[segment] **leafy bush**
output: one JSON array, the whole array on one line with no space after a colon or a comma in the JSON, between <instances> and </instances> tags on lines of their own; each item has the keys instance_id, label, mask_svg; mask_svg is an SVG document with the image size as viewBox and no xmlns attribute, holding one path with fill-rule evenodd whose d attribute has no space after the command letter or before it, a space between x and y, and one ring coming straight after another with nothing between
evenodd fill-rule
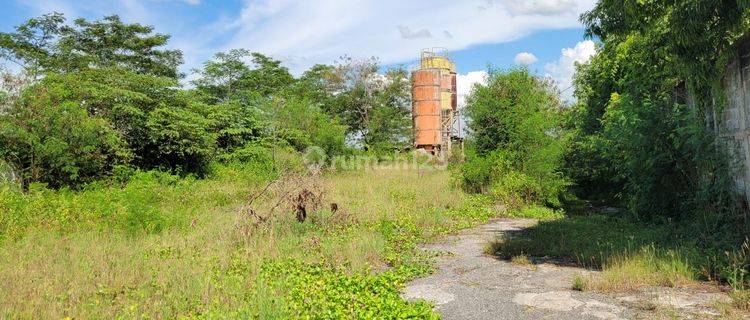
<instances>
[{"instance_id":1,"label":"leafy bush","mask_svg":"<svg viewBox=\"0 0 750 320\"><path fill-rule=\"evenodd\" d=\"M540 203L559 207L561 204L557 196L563 192L566 185L562 179L550 181L540 181L526 174L515 171L509 171L500 175L493 184L489 193L498 199L502 200L507 204L519 206L524 204L533 203Z\"/></svg>"},{"instance_id":2,"label":"leafy bush","mask_svg":"<svg viewBox=\"0 0 750 320\"><path fill-rule=\"evenodd\" d=\"M270 164L273 160L273 156L270 149L257 144L248 144L243 147L239 148L232 152L222 155L219 159L223 162L228 163L232 162L251 163L257 163Z\"/></svg>"},{"instance_id":3,"label":"leafy bush","mask_svg":"<svg viewBox=\"0 0 750 320\"><path fill-rule=\"evenodd\" d=\"M133 155L132 164L142 169L161 168L178 172L203 174L213 153L215 136L212 130L216 130L214 123L204 117L209 107L194 100L191 95L172 88L178 84L175 80L139 74L116 68L77 71L65 74L50 74L38 84L27 89L20 104L44 106L48 112L53 113L72 108L78 108L76 121L83 123L98 122L103 136L95 138L102 144L113 144L114 138L106 138L104 133L121 138L120 148ZM130 159L126 158L121 161L109 161L111 167L120 163L128 163ZM112 170L100 170L98 177L106 176ZM71 181L67 184L78 184L85 181ZM32 181L44 181L33 177Z\"/></svg>"},{"instance_id":4,"label":"leafy bush","mask_svg":"<svg viewBox=\"0 0 750 320\"><path fill-rule=\"evenodd\" d=\"M214 136L209 130L211 123L200 115L188 110L172 108L159 108L150 113L150 116L146 123L149 141L144 150L143 160L154 164L161 168L174 170L178 172L185 172L203 174L205 173L214 150Z\"/></svg>"},{"instance_id":5,"label":"leafy bush","mask_svg":"<svg viewBox=\"0 0 750 320\"><path fill-rule=\"evenodd\" d=\"M232 100L212 106L207 117L213 122L212 131L216 132L216 139L217 147L223 150L230 152L236 148L242 147L248 143L260 139L262 134L262 129L260 123L260 116L257 108L251 105Z\"/></svg>"},{"instance_id":6,"label":"leafy bush","mask_svg":"<svg viewBox=\"0 0 750 320\"><path fill-rule=\"evenodd\" d=\"M733 161L724 149L716 148L717 137L706 124L706 110L697 105L688 106L680 68L661 56L663 43L659 38L635 33L620 40L605 43L598 55L587 66L579 68L577 93L581 100L573 120L574 146L567 155L569 172L576 181L582 196L601 196L616 201L621 200L637 218L656 219L663 217L711 216L718 220L735 214L737 202L731 179ZM592 90L603 83L610 83L605 90Z\"/></svg>"},{"instance_id":7,"label":"leafy bush","mask_svg":"<svg viewBox=\"0 0 750 320\"><path fill-rule=\"evenodd\" d=\"M17 105L0 117L0 158L5 159L17 170L21 180L25 186L33 182L43 182L52 187L76 186L96 180L110 175L116 166L127 163L131 159L131 155L121 135L113 129L105 119L89 116L86 110L77 104L70 102L54 105L47 104L42 101L27 100Z\"/></svg>"},{"instance_id":8,"label":"leafy bush","mask_svg":"<svg viewBox=\"0 0 750 320\"><path fill-rule=\"evenodd\" d=\"M272 134L300 152L304 151L307 147L314 146L322 148L326 153L329 159L336 155L340 155L346 153L345 137L346 127L323 112L316 103L307 99L302 99L291 97L285 101L281 102L268 100L261 107L269 122L269 126L275 128L276 132Z\"/></svg>"},{"instance_id":9,"label":"leafy bush","mask_svg":"<svg viewBox=\"0 0 750 320\"><path fill-rule=\"evenodd\" d=\"M470 148L466 163L459 167L462 185L467 191L478 192L489 192L506 201L517 203L538 203L560 206L558 198L564 191L568 183L560 172L560 168L564 146L564 138L560 131L560 120L556 108L560 105L549 83L535 77L525 69L512 69L507 72L492 70L487 85L476 86L467 100L466 113L468 117L468 126L472 133Z\"/></svg>"},{"instance_id":10,"label":"leafy bush","mask_svg":"<svg viewBox=\"0 0 750 320\"><path fill-rule=\"evenodd\" d=\"M485 157L469 157L466 162L458 166L458 175L459 181L464 190L468 192L479 193L486 192L494 179L494 164L491 158Z\"/></svg>"}]
</instances>

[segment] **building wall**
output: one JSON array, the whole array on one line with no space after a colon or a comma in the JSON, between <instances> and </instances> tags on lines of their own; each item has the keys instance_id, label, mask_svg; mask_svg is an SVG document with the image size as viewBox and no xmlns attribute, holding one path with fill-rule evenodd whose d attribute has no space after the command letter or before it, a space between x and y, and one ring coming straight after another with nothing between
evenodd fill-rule
<instances>
[{"instance_id":1,"label":"building wall","mask_svg":"<svg viewBox=\"0 0 750 320\"><path fill-rule=\"evenodd\" d=\"M723 82L726 95L726 104L723 110L715 111L714 118L714 127L724 139L726 143L735 154L739 163L735 177L735 183L739 191L743 192L750 202L750 43L750 39L746 38L735 47L738 54L736 58L731 61L727 68Z\"/></svg>"}]
</instances>

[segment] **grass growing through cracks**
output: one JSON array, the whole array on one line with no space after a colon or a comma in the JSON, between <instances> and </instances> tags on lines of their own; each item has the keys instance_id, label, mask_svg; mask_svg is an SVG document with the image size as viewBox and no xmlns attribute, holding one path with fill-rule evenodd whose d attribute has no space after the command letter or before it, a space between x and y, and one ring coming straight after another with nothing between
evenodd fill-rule
<instances>
[{"instance_id":1,"label":"grass growing through cracks","mask_svg":"<svg viewBox=\"0 0 750 320\"><path fill-rule=\"evenodd\" d=\"M584 216L576 215L563 219L542 221L518 235L493 243L491 251L507 259L522 255L568 259L583 267L602 270L601 275L594 277L575 277L571 287L576 290L593 290L607 292L622 292L650 286L688 286L704 280L717 280L728 284L734 289L732 294L737 308L747 310L748 270L750 266L750 251L747 240L743 243L742 235L738 236L716 234L707 239L700 237L694 226L674 223L656 223L634 222L628 219L610 215L593 214Z\"/></svg>"},{"instance_id":2,"label":"grass growing through cracks","mask_svg":"<svg viewBox=\"0 0 750 320\"><path fill-rule=\"evenodd\" d=\"M178 179L162 174L141 174L122 188L101 186L78 192L39 190L24 195L8 189L0 192L3 237L0 246L0 318L283 318L435 318L430 305L423 302L411 303L401 299L397 292L406 280L431 271L431 257L417 249L418 244L449 232L485 221L495 214L486 201L466 195L451 186L449 173L441 171L374 171L335 173L323 177L327 198L339 205L346 218L338 218L326 209L313 213L307 222L298 223L291 212L250 233L243 232L240 209L251 192L259 190L272 175L257 168L221 167L213 177L205 180Z\"/></svg>"}]
</instances>

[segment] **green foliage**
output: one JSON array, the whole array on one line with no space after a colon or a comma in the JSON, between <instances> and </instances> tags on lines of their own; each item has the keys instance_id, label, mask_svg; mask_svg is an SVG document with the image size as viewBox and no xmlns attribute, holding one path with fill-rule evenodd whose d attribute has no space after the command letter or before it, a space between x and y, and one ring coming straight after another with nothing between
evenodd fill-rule
<instances>
[{"instance_id":1,"label":"green foliage","mask_svg":"<svg viewBox=\"0 0 750 320\"><path fill-rule=\"evenodd\" d=\"M299 151L305 151L307 147L315 146L323 149L328 157L344 154L346 150L345 141L345 133L346 127L326 114L313 102L305 98L290 98L283 101L276 99L267 101L261 105L261 109L268 119L267 127L274 129L269 135L280 139Z\"/></svg>"},{"instance_id":2,"label":"green foliage","mask_svg":"<svg viewBox=\"0 0 750 320\"><path fill-rule=\"evenodd\" d=\"M719 85L734 41L746 30L748 7L740 2L707 2L698 0L675 3L660 1L643 2L629 1L602 1L591 11L581 16L588 33L604 40L598 54L586 65L580 66L576 78L576 95L581 103L569 114L573 135L570 152L566 156L567 170L582 196L622 200L636 216L649 219L661 216L676 217L701 217L703 221L737 219L736 195L731 180L734 162L729 151L717 147L717 135L706 124L709 115L722 110L724 94Z\"/></svg>"},{"instance_id":3,"label":"green foliage","mask_svg":"<svg viewBox=\"0 0 750 320\"><path fill-rule=\"evenodd\" d=\"M631 269L646 279L651 274L673 275L685 261L689 267L688 278L715 279L737 283L731 275L747 269L747 260L740 249L750 228L740 211L732 180L733 160L706 122L710 113L721 114L724 93L719 86L733 42L746 30L747 7L737 2L686 1L677 3L662 1L600 1L595 8L581 17L589 33L603 40L598 53L588 64L578 67L575 84L579 104L568 113L572 139L570 151L566 156L567 172L575 182L580 195L625 203L631 215L650 223L636 222L619 217L590 216L543 224L531 232L530 238L508 243L503 250L574 257L580 264L598 266L614 265L612 273L627 278ZM549 243L566 243L551 248Z\"/></svg>"},{"instance_id":4,"label":"green foliage","mask_svg":"<svg viewBox=\"0 0 750 320\"><path fill-rule=\"evenodd\" d=\"M284 89L293 84L295 80L291 75L287 68L283 67L279 61L258 53L252 53L243 49L234 49L227 52L216 53L215 59L205 62L203 68L197 71L201 77L193 82L198 90L209 96L212 102L222 102L233 99L239 99L246 103L243 98L253 94L264 96L276 95ZM251 58L252 67L247 65L244 60Z\"/></svg>"},{"instance_id":5,"label":"green foliage","mask_svg":"<svg viewBox=\"0 0 750 320\"><path fill-rule=\"evenodd\" d=\"M537 203L559 206L559 197L564 191L567 184L560 171L564 140L560 131L560 118L557 111L559 103L549 83L533 76L525 69L512 69L506 72L494 70L490 73L488 84L476 86L467 100L466 113L471 136L470 152L467 157L467 162L459 167L460 177L462 184L466 190L476 192L488 192L509 203Z\"/></svg>"},{"instance_id":6,"label":"green foliage","mask_svg":"<svg viewBox=\"0 0 750 320\"><path fill-rule=\"evenodd\" d=\"M393 149L402 149L410 145L411 140L410 83L406 69L393 69L386 72L380 91L376 92L373 97L375 105L366 119L363 142L368 148L381 153L393 151Z\"/></svg>"},{"instance_id":7,"label":"green foliage","mask_svg":"<svg viewBox=\"0 0 750 320\"><path fill-rule=\"evenodd\" d=\"M321 109L347 126L347 135L359 141L363 148L379 153L388 153L408 146L411 138L410 97L410 84L406 70L400 68L389 70L383 75L378 73L379 67L377 60L373 59L359 60L345 57L335 66L316 66L304 74L296 90L307 96L316 97L321 104Z\"/></svg>"},{"instance_id":8,"label":"green foliage","mask_svg":"<svg viewBox=\"0 0 750 320\"><path fill-rule=\"evenodd\" d=\"M230 163L234 162L239 163L252 163L271 164L273 160L273 155L271 150L258 144L248 144L244 146L236 149L232 152L220 156L220 160L226 163Z\"/></svg>"},{"instance_id":9,"label":"green foliage","mask_svg":"<svg viewBox=\"0 0 750 320\"><path fill-rule=\"evenodd\" d=\"M147 159L152 164L164 169L190 173L205 174L214 151L214 137L209 130L210 122L198 114L185 109L169 108L158 108L151 112L145 126L148 131L148 141L144 149L143 159Z\"/></svg>"},{"instance_id":10,"label":"green foliage","mask_svg":"<svg viewBox=\"0 0 750 320\"><path fill-rule=\"evenodd\" d=\"M215 125L200 112L207 112L207 106L195 101L186 93L172 88L177 84L173 79L137 74L121 69L91 69L83 71L48 75L38 84L28 89L23 98L30 103L47 105L52 110L66 104L74 104L84 108L90 118L103 118L109 121L107 125L115 129L127 143L127 147L134 155L133 164L143 169L159 168L187 173L204 173L213 152L215 137L211 129Z\"/></svg>"},{"instance_id":11,"label":"green foliage","mask_svg":"<svg viewBox=\"0 0 750 320\"><path fill-rule=\"evenodd\" d=\"M76 19L72 25L67 25L65 17L58 12L31 19L17 27L15 32L7 33L0 33L0 57L14 61L24 65L28 72L37 75L49 72L68 72L84 70L93 67L99 68L116 67L139 73L175 78L180 76L176 68L182 63L182 53L178 50L170 50L158 49L167 43L169 36L162 34L153 34L153 27L136 24L124 24L116 14L97 21L88 21L82 18Z\"/></svg>"},{"instance_id":12,"label":"green foliage","mask_svg":"<svg viewBox=\"0 0 750 320\"><path fill-rule=\"evenodd\" d=\"M525 154L531 150L547 144L554 139L551 131L557 127L555 110L560 104L549 83L539 78L535 77L526 69L520 68L506 71L491 70L487 85L477 85L467 99L466 113L468 127L471 131L477 153L482 156L499 149Z\"/></svg>"},{"instance_id":13,"label":"green foliage","mask_svg":"<svg viewBox=\"0 0 750 320\"><path fill-rule=\"evenodd\" d=\"M54 106L47 104L43 101L27 100L27 102L16 105L5 114L0 116L0 158L8 160L25 186L33 182L43 182L52 187L76 186L106 177L119 165L128 163L131 157L130 151L121 135L113 129L105 119L94 117L89 117L86 110L75 103L67 102Z\"/></svg>"},{"instance_id":14,"label":"green foliage","mask_svg":"<svg viewBox=\"0 0 750 320\"><path fill-rule=\"evenodd\" d=\"M287 68L282 66L281 62L259 53L252 53L252 62L257 67L244 75L240 80L240 86L248 88L250 91L258 93L265 96L271 95L280 91L293 83L294 79L289 72Z\"/></svg>"},{"instance_id":15,"label":"green foliage","mask_svg":"<svg viewBox=\"0 0 750 320\"><path fill-rule=\"evenodd\" d=\"M372 319L376 318L387 319L438 319L437 315L432 312L432 306L424 301L413 303L400 299L399 290L406 279L398 269L376 274L367 273L361 274L348 272L345 266L331 268L324 265L308 265L293 261L264 264L260 277L271 285L287 292L286 298L289 303L287 312L291 318L310 319Z\"/></svg>"},{"instance_id":16,"label":"green foliage","mask_svg":"<svg viewBox=\"0 0 750 320\"><path fill-rule=\"evenodd\" d=\"M216 139L217 147L225 151L231 151L252 142L259 140L263 135L261 123L261 116L259 110L252 105L241 103L235 100L232 100L211 106L210 111L207 117L212 121L213 125L212 131L216 133Z\"/></svg>"},{"instance_id":17,"label":"green foliage","mask_svg":"<svg viewBox=\"0 0 750 320\"><path fill-rule=\"evenodd\" d=\"M483 193L488 191L491 184L497 177L498 170L495 170L496 167L507 168L507 163L502 162L503 159L498 157L499 153L494 153L484 157L473 155L469 155L465 163L457 167L457 177L464 190L474 193Z\"/></svg>"},{"instance_id":18,"label":"green foliage","mask_svg":"<svg viewBox=\"0 0 750 320\"><path fill-rule=\"evenodd\" d=\"M611 151L613 143L601 134L586 135L574 130L571 134L571 138L568 150L564 156L563 172L570 180L574 182L572 188L576 194L585 198L594 200L599 199L605 199L616 203L620 201L621 193L624 188L622 179L626 178L618 175L617 167Z\"/></svg>"},{"instance_id":19,"label":"green foliage","mask_svg":"<svg viewBox=\"0 0 750 320\"><path fill-rule=\"evenodd\" d=\"M559 176L557 179L543 180L538 179L525 173L512 170L508 170L505 174L500 174L498 178L493 183L489 193L497 199L503 200L507 204L513 206L521 206L524 204L538 203L558 207L562 204L559 198L566 190L567 182Z\"/></svg>"},{"instance_id":20,"label":"green foliage","mask_svg":"<svg viewBox=\"0 0 750 320\"><path fill-rule=\"evenodd\" d=\"M250 71L250 67L242 60L250 54L248 51L240 49L233 49L226 53L222 52L216 54L215 59L204 62L202 69L194 70L202 77L192 81L198 90L209 96L213 101L222 102L237 96L238 92L246 88L241 87L239 82L242 77Z\"/></svg>"}]
</instances>

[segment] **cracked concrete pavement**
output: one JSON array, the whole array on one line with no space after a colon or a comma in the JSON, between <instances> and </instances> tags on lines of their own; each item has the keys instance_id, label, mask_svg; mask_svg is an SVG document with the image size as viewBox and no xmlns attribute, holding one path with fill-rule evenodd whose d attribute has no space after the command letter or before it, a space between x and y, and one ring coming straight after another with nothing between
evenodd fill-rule
<instances>
[{"instance_id":1,"label":"cracked concrete pavement","mask_svg":"<svg viewBox=\"0 0 750 320\"><path fill-rule=\"evenodd\" d=\"M650 318L646 311L628 306L627 297L570 290L572 279L577 275L589 275L596 272L579 268L562 266L545 263L534 265L521 265L501 260L484 253L487 245L499 236L533 225L537 221L528 219L499 219L446 238L440 242L424 246L424 249L447 253L437 258L438 271L432 275L412 281L404 288L402 295L405 299L414 300L423 299L435 303L435 310L445 319L567 319L584 320Z\"/></svg>"}]
</instances>

